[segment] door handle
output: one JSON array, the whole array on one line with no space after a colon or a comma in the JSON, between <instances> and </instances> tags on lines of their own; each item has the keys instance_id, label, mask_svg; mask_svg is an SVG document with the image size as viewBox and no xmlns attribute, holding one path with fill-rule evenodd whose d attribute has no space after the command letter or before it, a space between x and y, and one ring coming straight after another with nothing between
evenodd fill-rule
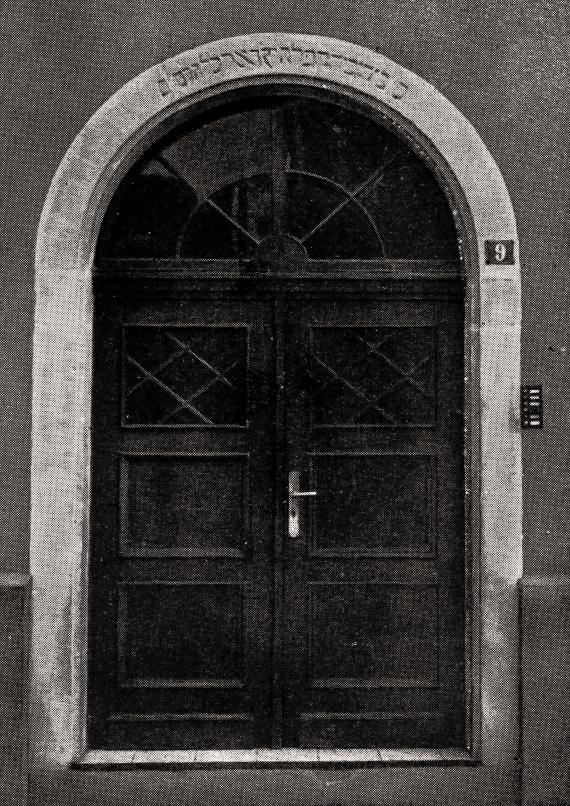
<instances>
[{"instance_id":1,"label":"door handle","mask_svg":"<svg viewBox=\"0 0 570 806\"><path fill-rule=\"evenodd\" d=\"M296 499L308 497L316 497L317 491L300 491L300 471L291 471L289 475L288 496L289 494L288 519L289 537L296 538L299 534L299 524L300 520L299 505Z\"/></svg>"}]
</instances>

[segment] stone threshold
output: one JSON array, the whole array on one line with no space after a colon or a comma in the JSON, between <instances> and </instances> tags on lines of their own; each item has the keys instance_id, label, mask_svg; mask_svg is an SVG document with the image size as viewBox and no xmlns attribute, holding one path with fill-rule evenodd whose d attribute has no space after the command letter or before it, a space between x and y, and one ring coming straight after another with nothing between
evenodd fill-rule
<instances>
[{"instance_id":1,"label":"stone threshold","mask_svg":"<svg viewBox=\"0 0 570 806\"><path fill-rule=\"evenodd\" d=\"M476 764L476 759L467 751L447 748L439 749L350 749L344 750L283 748L279 749L226 750L130 751L89 750L71 765L78 769L115 769L119 768L138 769L156 768L255 767L320 766L367 767L381 765L429 765Z\"/></svg>"}]
</instances>

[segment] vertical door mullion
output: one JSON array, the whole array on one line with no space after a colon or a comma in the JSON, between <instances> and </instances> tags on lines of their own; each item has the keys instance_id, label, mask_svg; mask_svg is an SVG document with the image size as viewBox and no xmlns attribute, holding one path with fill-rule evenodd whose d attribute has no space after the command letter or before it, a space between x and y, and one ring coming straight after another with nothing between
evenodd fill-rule
<instances>
[{"instance_id":1,"label":"vertical door mullion","mask_svg":"<svg viewBox=\"0 0 570 806\"><path fill-rule=\"evenodd\" d=\"M305 551L308 537L307 532L308 519L307 515L308 499L300 498L296 501L299 520L299 530L296 536L290 536L287 522L283 531L287 542L284 553L284 669L284 735L287 746L298 746L298 720L304 696L306 655L304 642L307 628L306 573ZM310 314L310 307L305 303L289 301L286 308L287 321L285 354L286 378L285 398L286 402L285 425L288 458L287 474L293 471L300 471L300 485L308 483L308 468L305 459L309 449L309 424L306 419L307 412L303 402L305 398L300 380L304 363L306 329L302 327L303 317Z\"/></svg>"},{"instance_id":2,"label":"vertical door mullion","mask_svg":"<svg viewBox=\"0 0 570 806\"><path fill-rule=\"evenodd\" d=\"M272 688L272 708L271 743L273 748L283 747L283 659L284 583L283 567L285 542L287 538L287 474L288 460L285 427L285 392L286 378L285 355L285 334L286 314L285 305L282 300L275 300L274 305L275 382L276 393L275 400L275 464L274 501L275 523L273 563L274 570L273 607Z\"/></svg>"}]
</instances>

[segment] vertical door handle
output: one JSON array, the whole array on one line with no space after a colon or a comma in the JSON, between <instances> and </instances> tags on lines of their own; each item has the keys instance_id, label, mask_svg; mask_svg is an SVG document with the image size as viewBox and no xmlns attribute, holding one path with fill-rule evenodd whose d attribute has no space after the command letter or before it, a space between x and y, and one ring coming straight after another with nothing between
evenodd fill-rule
<instances>
[{"instance_id":1,"label":"vertical door handle","mask_svg":"<svg viewBox=\"0 0 570 806\"><path fill-rule=\"evenodd\" d=\"M306 497L316 497L317 491L300 491L300 471L290 471L289 476L288 495L289 499L288 510L288 519L289 537L296 538L299 534L299 524L300 520L299 513L299 506L298 499Z\"/></svg>"}]
</instances>

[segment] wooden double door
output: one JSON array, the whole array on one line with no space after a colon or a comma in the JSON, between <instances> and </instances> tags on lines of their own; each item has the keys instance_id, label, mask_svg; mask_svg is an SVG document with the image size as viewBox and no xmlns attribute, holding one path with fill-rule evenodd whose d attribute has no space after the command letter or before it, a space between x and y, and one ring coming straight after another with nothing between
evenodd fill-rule
<instances>
[{"instance_id":1,"label":"wooden double door","mask_svg":"<svg viewBox=\"0 0 570 806\"><path fill-rule=\"evenodd\" d=\"M433 747L463 746L465 729L465 617L463 395L463 308L460 294L395 294L382 289L365 295L232 291L216 294L187 288L185 293L104 293L97 301L94 362L92 543L89 570L89 745L94 748L135 749Z\"/></svg>"}]
</instances>

